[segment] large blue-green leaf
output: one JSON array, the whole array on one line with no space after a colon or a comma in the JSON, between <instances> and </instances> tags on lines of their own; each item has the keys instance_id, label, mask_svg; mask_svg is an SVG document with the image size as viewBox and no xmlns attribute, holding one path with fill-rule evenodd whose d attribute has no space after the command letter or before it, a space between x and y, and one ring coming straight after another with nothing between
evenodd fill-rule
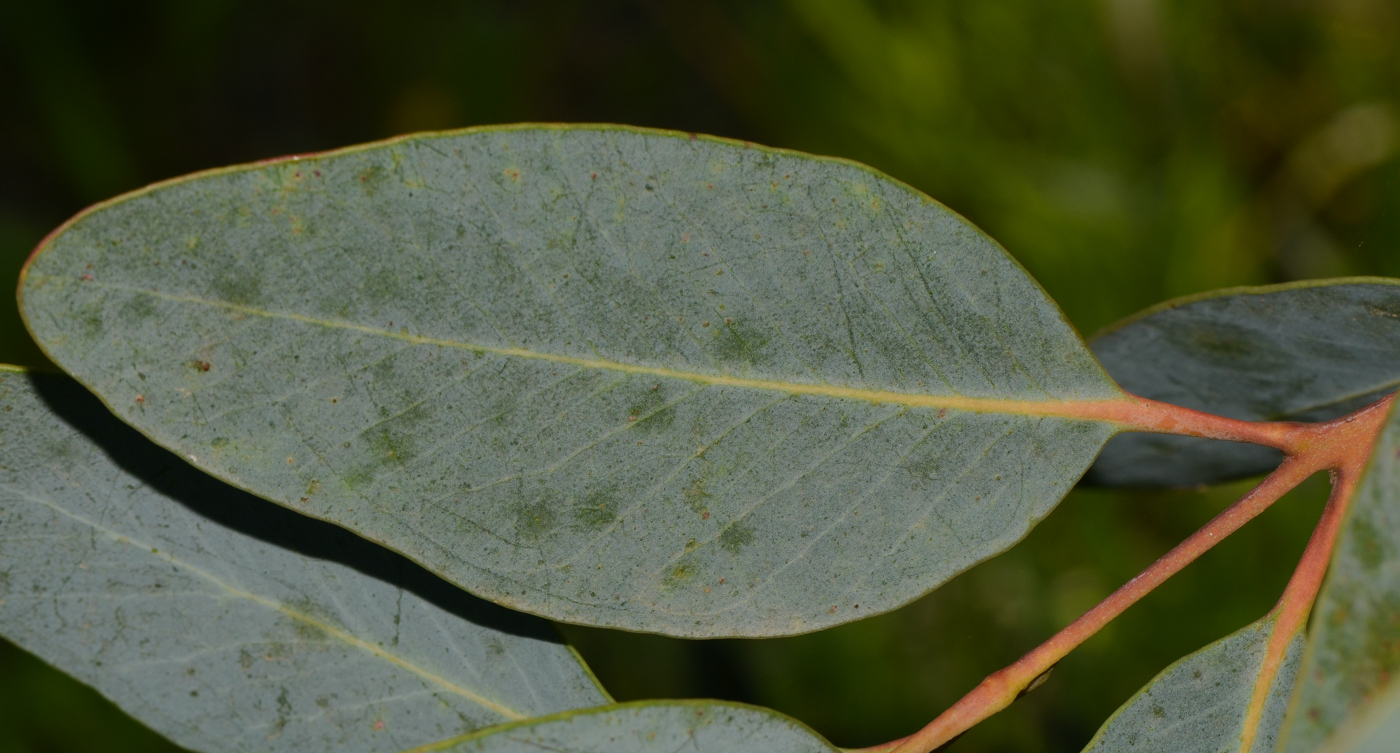
<instances>
[{"instance_id":1,"label":"large blue-green leaf","mask_svg":"<svg viewBox=\"0 0 1400 753\"><path fill-rule=\"evenodd\" d=\"M0 370L0 634L106 694L131 714L185 747L203 751L395 751L487 726L609 701L588 672L545 623L473 598L400 557L339 529L276 507L206 476L124 426L70 378Z\"/></svg>"},{"instance_id":2,"label":"large blue-green leaf","mask_svg":"<svg viewBox=\"0 0 1400 753\"><path fill-rule=\"evenodd\" d=\"M1302 633L1296 634L1270 683L1262 714L1248 731L1247 711L1261 677L1266 649L1274 632L1275 620L1271 615L1174 663L1128 701L1105 723L1084 751L1090 753L1273 753L1305 644ZM1244 737L1254 740L1249 752L1241 751Z\"/></svg>"},{"instance_id":3,"label":"large blue-green leaf","mask_svg":"<svg viewBox=\"0 0 1400 753\"><path fill-rule=\"evenodd\" d=\"M456 753L672 753L683 751L690 753L838 753L836 749L804 725L769 710L741 704L707 701L652 701L564 713L505 726L430 745L407 753L427 753L432 750Z\"/></svg>"},{"instance_id":4,"label":"large blue-green leaf","mask_svg":"<svg viewBox=\"0 0 1400 753\"><path fill-rule=\"evenodd\" d=\"M1074 484L1116 426L1052 416L1067 402L1124 399L1052 302L994 242L933 200L863 166L719 140L611 127L515 127L413 137L326 155L218 171L140 191L89 210L46 241L26 268L21 308L40 346L127 421L207 472L282 504L351 529L498 603L562 620L691 636L774 635L814 630L902 605L1021 538Z\"/></svg>"},{"instance_id":5,"label":"large blue-green leaf","mask_svg":"<svg viewBox=\"0 0 1400 753\"><path fill-rule=\"evenodd\" d=\"M1360 483L1336 545L1327 580L1315 606L1308 648L1280 752L1300 753L1323 749L1349 752L1359 730L1388 714L1376 710L1381 700L1400 691L1396 678L1400 676L1400 412L1392 410Z\"/></svg>"},{"instance_id":6,"label":"large blue-green leaf","mask_svg":"<svg viewBox=\"0 0 1400 753\"><path fill-rule=\"evenodd\" d=\"M1090 345L1110 374L1125 390L1141 396L1238 419L1312 421L1336 418L1376 400L1400 386L1400 281L1381 278L1352 278L1223 290L1170 301L1128 319L1091 338ZM1168 435L1129 433L1112 438L1088 474L1088 482L1106 485L1185 487L1228 480L1266 472L1279 464L1280 452L1261 446Z\"/></svg>"}]
</instances>

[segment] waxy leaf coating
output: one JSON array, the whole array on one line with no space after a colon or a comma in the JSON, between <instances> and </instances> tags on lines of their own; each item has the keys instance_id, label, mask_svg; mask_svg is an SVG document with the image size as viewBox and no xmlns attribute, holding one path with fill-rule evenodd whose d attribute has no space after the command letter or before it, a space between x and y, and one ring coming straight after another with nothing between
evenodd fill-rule
<instances>
[{"instance_id":1,"label":"waxy leaf coating","mask_svg":"<svg viewBox=\"0 0 1400 753\"><path fill-rule=\"evenodd\" d=\"M25 270L21 310L42 348L129 423L218 478L391 547L479 596L559 620L689 636L763 636L810 631L898 607L1018 540L1071 488L1117 426L1045 415L1044 406L1122 397L1051 300L1001 248L962 219L918 192L860 165L713 139L612 127L514 127L412 137L324 155L216 171L127 195L83 214L42 244Z\"/></svg>"},{"instance_id":2,"label":"waxy leaf coating","mask_svg":"<svg viewBox=\"0 0 1400 753\"><path fill-rule=\"evenodd\" d=\"M1243 420L1323 421L1364 407L1400 386L1400 281L1380 278L1353 278L1217 291L1167 302L1119 323L1092 338L1089 345L1115 380L1128 392L1172 404ZM1111 486L1183 487L1219 482L1267 472L1277 466L1282 457L1276 449L1254 445L1161 434L1128 433L1111 439L1085 479L1092 483Z\"/></svg>"},{"instance_id":3,"label":"waxy leaf coating","mask_svg":"<svg viewBox=\"0 0 1400 753\"><path fill-rule=\"evenodd\" d=\"M1295 635L1269 686L1262 713L1253 727L1250 751L1241 751L1249 707L1261 675L1267 646L1274 631L1275 620L1271 615L1175 662L1114 713L1085 749L1085 753L1273 753L1303 652L1303 634Z\"/></svg>"},{"instance_id":4,"label":"waxy leaf coating","mask_svg":"<svg viewBox=\"0 0 1400 753\"><path fill-rule=\"evenodd\" d=\"M181 745L196 751L398 751L484 727L573 708L604 704L609 700L571 650L543 622L473 598L402 558L330 525L299 516L216 481L134 433L68 377L0 372L0 634L104 693L127 712Z\"/></svg>"},{"instance_id":5,"label":"waxy leaf coating","mask_svg":"<svg viewBox=\"0 0 1400 753\"><path fill-rule=\"evenodd\" d=\"M1372 714L1371 708L1400 689L1395 680L1400 676L1400 456L1400 414L1392 408L1354 497L1340 533L1327 578L1314 609L1308 649L1280 753L1297 753L1322 749L1350 750L1350 745L1337 745L1338 739L1348 739L1353 727Z\"/></svg>"},{"instance_id":6,"label":"waxy leaf coating","mask_svg":"<svg viewBox=\"0 0 1400 753\"><path fill-rule=\"evenodd\" d=\"M1400 687L1393 683L1390 689L1374 701L1363 711L1329 737L1326 744L1316 749L1321 753L1393 753L1400 738Z\"/></svg>"},{"instance_id":7,"label":"waxy leaf coating","mask_svg":"<svg viewBox=\"0 0 1400 753\"><path fill-rule=\"evenodd\" d=\"M564 713L469 735L459 740L428 746L410 753L437 751L452 753L675 753L838 753L836 749L804 725L772 711L742 704L711 701L652 701Z\"/></svg>"}]
</instances>

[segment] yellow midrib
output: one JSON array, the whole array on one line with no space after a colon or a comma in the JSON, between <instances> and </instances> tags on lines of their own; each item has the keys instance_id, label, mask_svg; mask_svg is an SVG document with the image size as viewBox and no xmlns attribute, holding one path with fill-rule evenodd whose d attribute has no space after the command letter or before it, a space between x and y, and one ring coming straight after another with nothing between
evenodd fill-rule
<instances>
[{"instance_id":1,"label":"yellow midrib","mask_svg":"<svg viewBox=\"0 0 1400 753\"><path fill-rule=\"evenodd\" d=\"M1051 400L1039 401L928 395L817 384L809 384L690 372L661 367L646 366L533 351L522 348L489 346L399 332L354 323L267 310L239 304L168 293L132 286L90 281L85 284L125 290L168 300L223 309L257 317L294 321L328 328L354 331L412 343L563 364L582 368L684 380L707 385L733 387L927 408L1045 417L1061 417L1095 420L1116 424L1122 423L1103 416L1104 409L1126 403L1126 398L1095 400Z\"/></svg>"}]
</instances>

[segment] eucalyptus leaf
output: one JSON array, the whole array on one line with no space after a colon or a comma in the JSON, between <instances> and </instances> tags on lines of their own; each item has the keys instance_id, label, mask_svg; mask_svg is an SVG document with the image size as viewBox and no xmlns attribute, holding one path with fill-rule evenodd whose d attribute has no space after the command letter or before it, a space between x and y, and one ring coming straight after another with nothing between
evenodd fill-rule
<instances>
[{"instance_id":1,"label":"eucalyptus leaf","mask_svg":"<svg viewBox=\"0 0 1400 753\"><path fill-rule=\"evenodd\" d=\"M773 711L741 704L712 701L648 701L558 714L548 718L530 720L427 746L405 753L426 753L430 751L466 753L664 753L838 753L836 749L804 725Z\"/></svg>"},{"instance_id":2,"label":"eucalyptus leaf","mask_svg":"<svg viewBox=\"0 0 1400 753\"><path fill-rule=\"evenodd\" d=\"M41 347L125 420L218 478L391 547L472 592L508 606L566 621L688 636L763 636L811 631L898 607L1017 541L1073 486L1116 426L1047 416L1040 408L1068 401L1123 399L1058 309L1003 249L953 213L908 187L858 164L682 134L611 127L526 126L418 136L321 155L215 171L129 194L85 212L46 241L25 268L21 308Z\"/></svg>"},{"instance_id":3,"label":"eucalyptus leaf","mask_svg":"<svg viewBox=\"0 0 1400 753\"><path fill-rule=\"evenodd\" d=\"M1330 737L1326 745L1318 749L1324 753L1395 753L1396 740L1400 740L1400 685L1393 683L1389 689L1363 712Z\"/></svg>"},{"instance_id":4,"label":"eucalyptus leaf","mask_svg":"<svg viewBox=\"0 0 1400 753\"><path fill-rule=\"evenodd\" d=\"M1400 689L1394 679L1400 675L1400 456L1400 414L1392 408L1342 526L1325 584L1314 607L1309 645L1281 751L1288 753L1319 750L1351 750L1333 744L1363 719L1370 717L1377 702Z\"/></svg>"},{"instance_id":5,"label":"eucalyptus leaf","mask_svg":"<svg viewBox=\"0 0 1400 753\"><path fill-rule=\"evenodd\" d=\"M1093 337L1090 346L1113 378L1128 392L1177 405L1244 420L1323 421L1354 411L1397 389L1400 376L1400 281L1381 278L1351 278L1223 290L1169 301L1130 318ZM1111 439L1085 479L1099 485L1183 487L1220 482L1271 471L1281 460L1280 452L1268 447L1170 435L1127 433Z\"/></svg>"},{"instance_id":6,"label":"eucalyptus leaf","mask_svg":"<svg viewBox=\"0 0 1400 753\"><path fill-rule=\"evenodd\" d=\"M333 526L297 515L214 480L134 433L68 377L0 372L0 634L102 692L127 712L186 748L202 751L394 751L491 725L609 701L590 673L546 623L473 598L400 557Z\"/></svg>"},{"instance_id":7,"label":"eucalyptus leaf","mask_svg":"<svg viewBox=\"0 0 1400 753\"><path fill-rule=\"evenodd\" d=\"M1275 620L1271 615L1174 663L1121 707L1102 727L1086 748L1086 753L1118 753L1125 750L1135 753L1244 753L1241 749L1248 708L1260 677L1265 652L1274 630ZM1294 637L1274 677L1254 735L1250 753L1272 753L1302 657L1304 638L1301 632Z\"/></svg>"}]
</instances>

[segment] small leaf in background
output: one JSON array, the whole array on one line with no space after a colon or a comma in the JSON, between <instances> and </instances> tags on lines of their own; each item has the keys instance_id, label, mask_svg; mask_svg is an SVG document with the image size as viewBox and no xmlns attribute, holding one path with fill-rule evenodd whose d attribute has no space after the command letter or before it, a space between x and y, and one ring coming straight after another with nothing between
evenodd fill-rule
<instances>
[{"instance_id":1,"label":"small leaf in background","mask_svg":"<svg viewBox=\"0 0 1400 753\"><path fill-rule=\"evenodd\" d=\"M1043 291L990 238L929 198L860 165L731 142L615 127L514 127L415 137L302 159L216 171L134 193L88 211L45 244L27 268L21 306L40 345L124 419L205 471L281 504L353 530L500 604L566 621L684 636L768 636L811 631L896 608L1016 542L1066 494L1114 429L1106 423L1027 415L1026 405L1123 397ZM1012 402L1004 412L960 412L965 398Z\"/></svg>"},{"instance_id":2,"label":"small leaf in background","mask_svg":"<svg viewBox=\"0 0 1400 753\"><path fill-rule=\"evenodd\" d=\"M294 514L211 479L125 427L68 377L0 370L0 634L101 691L126 711L185 747L202 751L395 751L503 722L609 702L588 671L544 622L477 600L396 555L335 527Z\"/></svg>"},{"instance_id":3,"label":"small leaf in background","mask_svg":"<svg viewBox=\"0 0 1400 753\"><path fill-rule=\"evenodd\" d=\"M604 708L562 713L550 718L528 721L407 752L500 753L673 753L684 750L690 753L838 753L836 749L802 724L772 711L745 705L712 701L654 701L618 705Z\"/></svg>"},{"instance_id":4,"label":"small leaf in background","mask_svg":"<svg viewBox=\"0 0 1400 753\"><path fill-rule=\"evenodd\" d=\"M1246 718L1274 626L1274 617L1266 617L1172 664L1108 719L1084 751L1088 753L1117 753L1124 750L1136 753L1218 753L1222 751L1239 751ZM1302 656L1304 639L1301 633L1294 637L1271 685L1254 738L1252 753L1272 753Z\"/></svg>"},{"instance_id":5,"label":"small leaf in background","mask_svg":"<svg viewBox=\"0 0 1400 753\"><path fill-rule=\"evenodd\" d=\"M1378 278L1350 278L1218 291L1171 301L1130 318L1091 338L1090 346L1111 375L1128 393L1243 420L1323 421L1354 411L1397 389L1400 376L1400 282ZM1277 450L1260 446L1168 435L1129 433L1111 439L1085 479L1098 485L1189 487L1264 473L1275 467L1282 457Z\"/></svg>"},{"instance_id":6,"label":"small leaf in background","mask_svg":"<svg viewBox=\"0 0 1400 753\"><path fill-rule=\"evenodd\" d=\"M1394 681L1400 674L1400 456L1400 414L1393 411L1378 441L1340 533L1326 582L1314 608L1307 652L1280 752L1295 753L1318 750L1354 750L1337 742L1351 740L1356 728L1376 723L1375 705L1400 688Z\"/></svg>"}]
</instances>

